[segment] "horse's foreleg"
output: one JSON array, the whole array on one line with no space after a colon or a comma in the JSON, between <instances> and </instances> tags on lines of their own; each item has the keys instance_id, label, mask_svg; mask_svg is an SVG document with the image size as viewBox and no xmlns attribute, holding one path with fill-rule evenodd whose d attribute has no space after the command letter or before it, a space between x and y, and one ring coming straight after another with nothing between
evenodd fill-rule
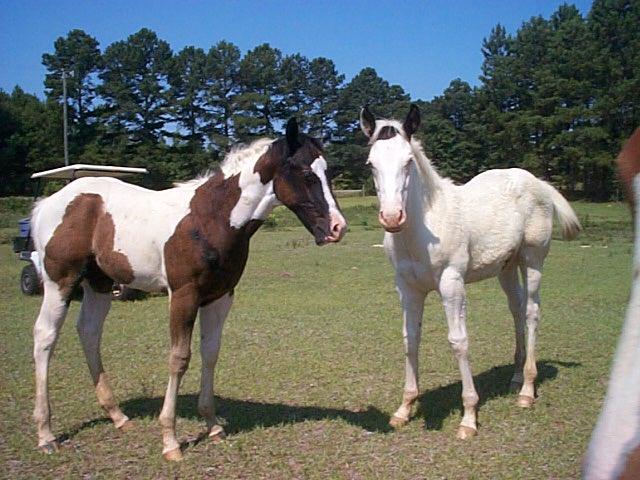
<instances>
[{"instance_id":1,"label":"horse's foreleg","mask_svg":"<svg viewBox=\"0 0 640 480\"><path fill-rule=\"evenodd\" d=\"M87 363L95 388L98 402L111 418L117 428L123 428L129 419L122 412L116 402L101 360L100 346L104 321L111 305L111 293L98 293L91 288L86 279L83 283L83 298L79 316L76 325Z\"/></svg>"},{"instance_id":2,"label":"horse's foreleg","mask_svg":"<svg viewBox=\"0 0 640 480\"><path fill-rule=\"evenodd\" d=\"M502 288L507 296L509 308L513 317L515 329L515 336L514 373L511 382L511 387L513 391L518 391L522 388L523 382L523 370L525 359L525 306L523 290L518 279L518 269L517 265L513 265L501 272L498 277Z\"/></svg>"},{"instance_id":3,"label":"horse's foreleg","mask_svg":"<svg viewBox=\"0 0 640 480\"><path fill-rule=\"evenodd\" d=\"M421 332L421 324L426 293L407 285L401 278L396 278L396 288L400 297L403 313L403 337L406 357L405 362L405 383L402 403L390 420L390 426L399 427L407 423L411 415L412 407L419 395L418 370L418 355Z\"/></svg>"},{"instance_id":4,"label":"horse's foreleg","mask_svg":"<svg viewBox=\"0 0 640 480\"><path fill-rule=\"evenodd\" d=\"M34 351L36 393L34 415L34 419L36 423L38 436L38 447L48 454L58 449L56 439L51 430L50 419L50 407L48 389L48 372L49 364L57 339L68 309L66 300L61 293L57 284L45 279L44 286L44 296L40 311L33 330L34 340Z\"/></svg>"},{"instance_id":5,"label":"horse's foreleg","mask_svg":"<svg viewBox=\"0 0 640 480\"><path fill-rule=\"evenodd\" d=\"M537 328L540 318L540 304L539 291L542 273L542 262L537 261L534 255L527 255L527 261L525 278L527 298L526 313L527 339L526 358L524 368L524 382L518 398L518 404L522 407L529 407L533 405L535 397L535 380L537 376L536 357L535 352Z\"/></svg>"},{"instance_id":6,"label":"horse's foreleg","mask_svg":"<svg viewBox=\"0 0 640 480\"><path fill-rule=\"evenodd\" d=\"M214 442L224 439L224 430L218 423L215 413L214 396L214 372L220 348L223 325L232 304L233 297L228 294L213 302L200 308L201 348L202 365L201 376L201 389L198 404L198 411L206 419L209 436Z\"/></svg>"},{"instance_id":7,"label":"horse's foreleg","mask_svg":"<svg viewBox=\"0 0 640 480\"><path fill-rule=\"evenodd\" d=\"M172 293L170 301L170 331L171 343L169 359L169 365L170 375L163 406L159 419L162 426L163 440L163 454L165 459L175 461L182 459L180 445L176 438L175 426L176 420L176 405L180 380L188 368L191 355L190 343L194 323L198 308L198 301L196 292L186 287Z\"/></svg>"},{"instance_id":8,"label":"horse's foreleg","mask_svg":"<svg viewBox=\"0 0 640 480\"><path fill-rule=\"evenodd\" d=\"M439 287L448 324L448 339L458 362L462 381L462 397L464 409L464 414L457 433L458 438L464 439L476 435L477 431L476 409L479 398L475 389L468 356L468 337L466 327L466 303L464 281L460 273L452 269L446 269L442 275Z\"/></svg>"}]
</instances>

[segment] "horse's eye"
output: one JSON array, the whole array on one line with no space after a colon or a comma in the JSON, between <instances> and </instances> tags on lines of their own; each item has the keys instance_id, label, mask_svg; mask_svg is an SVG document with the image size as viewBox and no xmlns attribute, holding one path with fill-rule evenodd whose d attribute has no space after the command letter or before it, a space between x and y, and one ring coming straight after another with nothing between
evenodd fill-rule
<instances>
[{"instance_id":1,"label":"horse's eye","mask_svg":"<svg viewBox=\"0 0 640 480\"><path fill-rule=\"evenodd\" d=\"M306 180L313 180L314 174L311 170L306 170L302 172L305 179Z\"/></svg>"}]
</instances>

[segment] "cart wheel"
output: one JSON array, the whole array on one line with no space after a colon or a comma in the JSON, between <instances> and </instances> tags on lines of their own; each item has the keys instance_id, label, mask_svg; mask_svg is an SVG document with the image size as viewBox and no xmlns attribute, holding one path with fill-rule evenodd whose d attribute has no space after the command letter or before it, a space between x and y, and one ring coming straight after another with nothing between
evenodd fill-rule
<instances>
[{"instance_id":1,"label":"cart wheel","mask_svg":"<svg viewBox=\"0 0 640 480\"><path fill-rule=\"evenodd\" d=\"M128 301L140 299L142 296L142 292L136 289L130 288L124 285L115 283L113 287L112 294L112 298L115 300L124 301Z\"/></svg>"},{"instance_id":2,"label":"cart wheel","mask_svg":"<svg viewBox=\"0 0 640 480\"><path fill-rule=\"evenodd\" d=\"M41 293L41 285L36 268L32 263L28 263L22 270L21 275L21 290L23 294L28 295L35 295Z\"/></svg>"}]
</instances>

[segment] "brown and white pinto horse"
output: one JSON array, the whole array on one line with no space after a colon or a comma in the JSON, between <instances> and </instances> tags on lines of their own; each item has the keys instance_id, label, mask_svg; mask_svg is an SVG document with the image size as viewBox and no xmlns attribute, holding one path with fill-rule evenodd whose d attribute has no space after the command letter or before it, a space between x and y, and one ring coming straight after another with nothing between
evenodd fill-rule
<instances>
[{"instance_id":1,"label":"brown and white pinto horse","mask_svg":"<svg viewBox=\"0 0 640 480\"><path fill-rule=\"evenodd\" d=\"M37 425L39 446L45 453L57 449L56 438L51 431L48 386L49 362L74 289L80 283L84 292L77 328L99 401L118 429L128 427L129 420L116 403L101 361L100 346L103 322L110 307L112 281L147 291L168 290L170 303L170 331L169 380L160 419L163 435L163 454L167 460L180 460L182 455L175 431L175 412L179 383L189 365L191 337L196 315L200 314L202 369L198 409L207 421L209 435L215 441L225 435L217 422L214 409L213 376L220 346L222 327L232 303L233 292L246 264L250 239L274 207L282 203L293 211L315 238L317 245L340 241L347 227L329 185L321 145L317 140L299 132L294 119L287 124L286 136L277 140L263 139L228 154L219 171L164 191L152 191L110 178L86 178L77 180L36 205L32 217L33 238L41 259L40 269L44 285L44 300L34 327L34 347L36 394L34 417Z\"/></svg>"},{"instance_id":2,"label":"brown and white pinto horse","mask_svg":"<svg viewBox=\"0 0 640 480\"><path fill-rule=\"evenodd\" d=\"M640 208L640 133L640 127L635 132L623 148L617 160L620 177L633 210L635 231L634 275L631 295L622 332L617 349L608 389L603 408L593 433L585 459L583 472L585 480L636 479L640 478L640 277Z\"/></svg>"}]
</instances>

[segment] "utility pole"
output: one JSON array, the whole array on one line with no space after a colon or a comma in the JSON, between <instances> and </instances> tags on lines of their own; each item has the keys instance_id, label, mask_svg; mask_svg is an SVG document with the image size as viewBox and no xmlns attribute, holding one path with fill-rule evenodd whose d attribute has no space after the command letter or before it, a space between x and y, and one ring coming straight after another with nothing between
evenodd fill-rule
<instances>
[{"instance_id":1,"label":"utility pole","mask_svg":"<svg viewBox=\"0 0 640 480\"><path fill-rule=\"evenodd\" d=\"M67 114L67 91L66 78L75 76L73 71L67 72L63 67L62 72L63 94L63 124L64 146L64 152L65 166L69 166L68 147L68 137Z\"/></svg>"}]
</instances>

